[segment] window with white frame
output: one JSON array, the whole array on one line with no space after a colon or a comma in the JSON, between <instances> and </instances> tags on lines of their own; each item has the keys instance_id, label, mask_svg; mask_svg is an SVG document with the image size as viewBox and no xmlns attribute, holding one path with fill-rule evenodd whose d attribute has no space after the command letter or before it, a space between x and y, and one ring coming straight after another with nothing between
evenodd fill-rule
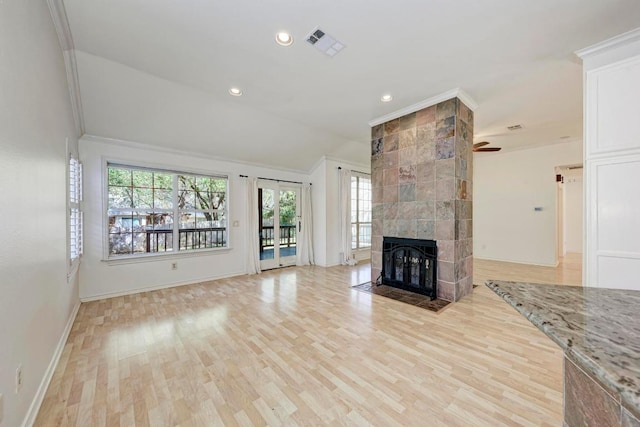
<instances>
[{"instance_id":1,"label":"window with white frame","mask_svg":"<svg viewBox=\"0 0 640 427\"><path fill-rule=\"evenodd\" d=\"M227 247L227 204L228 178L224 176L204 175L115 164L107 164L108 200L107 204L108 228L107 232L109 257L144 255Z\"/></svg>"},{"instance_id":2,"label":"window with white frame","mask_svg":"<svg viewBox=\"0 0 640 427\"><path fill-rule=\"evenodd\" d=\"M82 200L82 164L74 157L70 155L69 166L69 233L70 265L78 262L83 252L83 213L80 204Z\"/></svg>"},{"instance_id":3,"label":"window with white frame","mask_svg":"<svg viewBox=\"0 0 640 427\"><path fill-rule=\"evenodd\" d=\"M351 176L351 213L352 235L352 249L357 250L371 247L371 219L372 197L371 180L369 176L356 175Z\"/></svg>"}]
</instances>

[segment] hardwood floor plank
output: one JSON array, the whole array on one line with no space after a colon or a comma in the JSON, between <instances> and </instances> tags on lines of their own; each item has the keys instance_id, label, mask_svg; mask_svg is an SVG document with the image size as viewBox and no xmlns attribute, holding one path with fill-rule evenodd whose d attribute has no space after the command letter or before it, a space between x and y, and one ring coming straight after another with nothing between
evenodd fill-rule
<instances>
[{"instance_id":1,"label":"hardwood floor plank","mask_svg":"<svg viewBox=\"0 0 640 427\"><path fill-rule=\"evenodd\" d=\"M561 425L562 352L549 340L484 285L439 313L350 289L368 279L369 265L351 267L302 267L285 269L114 298L82 304L37 419L36 426L102 425L107 426L239 426L270 425L500 426ZM502 279L526 276L551 281L559 276L574 284L580 270L574 263L557 267L563 271L483 261L476 264L476 284L490 278Z\"/></svg>"}]
</instances>

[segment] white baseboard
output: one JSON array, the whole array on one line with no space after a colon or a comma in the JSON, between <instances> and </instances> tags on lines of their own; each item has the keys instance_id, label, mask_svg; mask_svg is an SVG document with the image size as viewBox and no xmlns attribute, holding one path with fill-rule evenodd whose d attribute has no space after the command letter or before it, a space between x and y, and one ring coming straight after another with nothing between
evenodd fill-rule
<instances>
[{"instance_id":1,"label":"white baseboard","mask_svg":"<svg viewBox=\"0 0 640 427\"><path fill-rule=\"evenodd\" d=\"M22 424L22 427L30 427L34 424L48 388L65 346L74 322L81 304L79 300L74 307L70 316L48 367L26 415Z\"/></svg>"},{"instance_id":2,"label":"white baseboard","mask_svg":"<svg viewBox=\"0 0 640 427\"><path fill-rule=\"evenodd\" d=\"M213 276L185 281L168 283L162 285L139 288L118 292L109 293L80 297L80 302L87 302L123 296L164 289L194 284L209 281L235 277L247 274L244 272L237 272L218 276Z\"/></svg>"}]
</instances>

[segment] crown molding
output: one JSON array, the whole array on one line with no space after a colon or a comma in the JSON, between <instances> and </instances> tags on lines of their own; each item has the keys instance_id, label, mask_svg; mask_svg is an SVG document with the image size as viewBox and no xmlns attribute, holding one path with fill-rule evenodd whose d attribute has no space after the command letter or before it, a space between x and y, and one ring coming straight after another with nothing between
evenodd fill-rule
<instances>
[{"instance_id":1,"label":"crown molding","mask_svg":"<svg viewBox=\"0 0 640 427\"><path fill-rule=\"evenodd\" d=\"M79 81L74 44L63 0L47 0L52 19L62 51L65 65L68 86L75 125L79 136L83 135L85 129Z\"/></svg>"},{"instance_id":2,"label":"crown molding","mask_svg":"<svg viewBox=\"0 0 640 427\"><path fill-rule=\"evenodd\" d=\"M637 28L593 45L574 52L577 56L583 59L587 58L591 56L613 48L616 48L640 41L640 28Z\"/></svg>"},{"instance_id":3,"label":"crown molding","mask_svg":"<svg viewBox=\"0 0 640 427\"><path fill-rule=\"evenodd\" d=\"M156 152L165 153L181 156L185 156L201 158L214 161L229 163L237 165L261 168L291 173L308 175L309 171L298 169L288 168L271 165L255 162L250 162L211 155L201 152L183 150L167 147L113 138L84 134L80 139L81 141L108 144L128 148L140 150L148 150Z\"/></svg>"},{"instance_id":4,"label":"crown molding","mask_svg":"<svg viewBox=\"0 0 640 427\"><path fill-rule=\"evenodd\" d=\"M424 100L417 103L390 113L372 120L367 123L372 127L423 109L453 98L458 98L469 108L473 111L477 110L478 105L476 101L466 92L459 88L456 88L440 94Z\"/></svg>"},{"instance_id":5,"label":"crown molding","mask_svg":"<svg viewBox=\"0 0 640 427\"><path fill-rule=\"evenodd\" d=\"M79 136L83 135L85 130L79 79L77 68L75 50L68 50L63 52L68 84L74 119Z\"/></svg>"},{"instance_id":6,"label":"crown molding","mask_svg":"<svg viewBox=\"0 0 640 427\"><path fill-rule=\"evenodd\" d=\"M353 168L365 170L366 171L370 171L371 167L370 164L363 164L351 162L340 158L328 155L323 155L318 159L310 169L308 173L310 175L314 173L317 168L328 161L330 161L341 164L346 165Z\"/></svg>"},{"instance_id":7,"label":"crown molding","mask_svg":"<svg viewBox=\"0 0 640 427\"><path fill-rule=\"evenodd\" d=\"M63 51L72 50L74 49L74 44L65 8L62 0L47 0L47 1L59 41Z\"/></svg>"}]
</instances>

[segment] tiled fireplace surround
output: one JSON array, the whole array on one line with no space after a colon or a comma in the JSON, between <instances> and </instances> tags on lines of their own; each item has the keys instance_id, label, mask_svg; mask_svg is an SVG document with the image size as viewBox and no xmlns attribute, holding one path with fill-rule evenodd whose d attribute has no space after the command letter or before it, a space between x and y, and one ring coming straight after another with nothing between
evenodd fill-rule
<instances>
[{"instance_id":1,"label":"tiled fireplace surround","mask_svg":"<svg viewBox=\"0 0 640 427\"><path fill-rule=\"evenodd\" d=\"M382 236L437 240L438 249L437 286L438 298L455 301L471 292L473 271L472 246L472 170L473 112L456 97L376 126L372 128L372 154L371 161L372 183L372 280L380 275L382 267Z\"/></svg>"}]
</instances>

